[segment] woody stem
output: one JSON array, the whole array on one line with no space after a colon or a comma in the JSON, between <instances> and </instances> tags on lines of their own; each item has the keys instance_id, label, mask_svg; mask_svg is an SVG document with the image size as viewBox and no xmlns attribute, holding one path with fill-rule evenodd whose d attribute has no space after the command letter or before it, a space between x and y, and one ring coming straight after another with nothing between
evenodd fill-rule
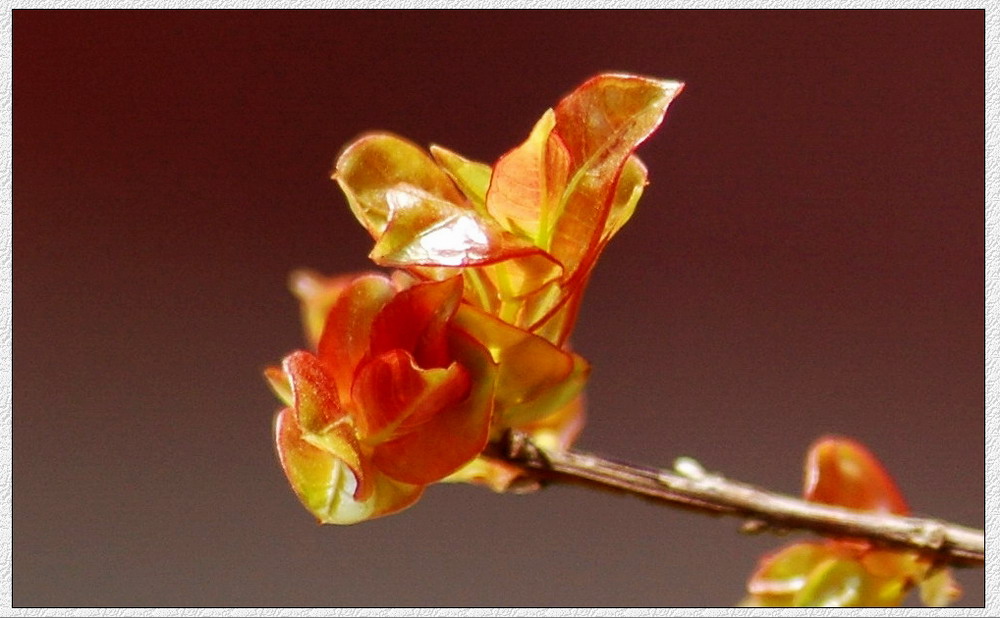
<instances>
[{"instance_id":1,"label":"woody stem","mask_svg":"<svg viewBox=\"0 0 1000 618\"><path fill-rule=\"evenodd\" d=\"M984 531L933 519L871 513L810 502L729 479L717 474L704 471L697 462L687 459L679 460L672 471L617 461L576 450L561 451L545 449L534 444L523 433L511 431L506 434L502 442L492 445L488 454L521 467L529 478L542 482L570 483L642 497L653 501L714 515L730 515L744 519L742 530L749 533L768 531L808 530L828 537L864 539L876 544L919 551L933 556L937 562L966 567L982 567L984 563Z\"/></svg>"}]
</instances>

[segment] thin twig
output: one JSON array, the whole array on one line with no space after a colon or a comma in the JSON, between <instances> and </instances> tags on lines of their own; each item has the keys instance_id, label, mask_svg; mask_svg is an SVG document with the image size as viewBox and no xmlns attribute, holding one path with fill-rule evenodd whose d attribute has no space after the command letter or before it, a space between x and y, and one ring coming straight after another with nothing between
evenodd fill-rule
<instances>
[{"instance_id":1,"label":"thin twig","mask_svg":"<svg viewBox=\"0 0 1000 618\"><path fill-rule=\"evenodd\" d=\"M984 531L933 519L870 513L810 502L759 488L706 472L693 460L681 460L673 471L631 464L573 450L560 451L543 449L532 443L523 433L509 432L502 444L493 445L490 454L522 468L529 478L542 482L567 482L636 495L659 502L716 515L730 515L745 519L744 532L807 530L829 537L864 539L877 544L910 549L933 555L936 561L964 567L982 567L984 563Z\"/></svg>"}]
</instances>

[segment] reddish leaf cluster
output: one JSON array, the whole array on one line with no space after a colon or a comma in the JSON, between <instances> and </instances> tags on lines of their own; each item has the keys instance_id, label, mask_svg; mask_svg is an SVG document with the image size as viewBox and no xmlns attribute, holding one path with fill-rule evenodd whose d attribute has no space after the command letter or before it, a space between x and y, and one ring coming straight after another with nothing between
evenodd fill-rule
<instances>
[{"instance_id":1,"label":"reddish leaf cluster","mask_svg":"<svg viewBox=\"0 0 1000 618\"><path fill-rule=\"evenodd\" d=\"M490 167L433 145L429 153L401 138L385 133L368 134L346 147L333 172L354 213L376 242L370 256L377 265L397 269L389 276L372 273L327 279L310 273L296 273L291 286L300 299L312 350L294 352L266 374L286 406L276 417L275 436L282 467L300 500L321 522L347 524L399 511L413 503L427 484L439 481L478 481L502 492L517 475L516 469L481 455L487 443L511 427L529 432L539 444L566 448L582 426L581 392L590 368L567 344L587 280L603 247L630 217L646 183L646 169L632 152L657 128L682 84L628 75L606 74L589 80L544 114L527 139Z\"/></svg>"},{"instance_id":2,"label":"reddish leaf cluster","mask_svg":"<svg viewBox=\"0 0 1000 618\"><path fill-rule=\"evenodd\" d=\"M355 215L375 240L371 260L395 271L326 278L303 270L292 275L292 290L300 300L310 351L295 351L265 374L286 407L276 415L274 434L280 460L291 486L307 509L323 523L350 524L399 511L414 503L428 484L441 481L483 483L500 492L511 486L519 470L482 454L487 443L512 428L529 433L535 443L548 448L568 448L583 424L582 390L590 368L567 344L588 278L602 249L633 213L648 176L633 150L657 128L682 84L628 75L604 74L589 80L544 114L523 143L501 157L492 168L435 145L428 152L392 134L366 134L343 150L333 172ZM879 548L859 539L796 543L764 558L748 583L747 606L822 606L897 605L909 589L918 584L926 604L945 604L959 593L948 572L916 552ZM860 444L843 438L826 438L813 445L806 462L806 500L880 513L907 514L907 506L881 464Z\"/></svg>"}]
</instances>

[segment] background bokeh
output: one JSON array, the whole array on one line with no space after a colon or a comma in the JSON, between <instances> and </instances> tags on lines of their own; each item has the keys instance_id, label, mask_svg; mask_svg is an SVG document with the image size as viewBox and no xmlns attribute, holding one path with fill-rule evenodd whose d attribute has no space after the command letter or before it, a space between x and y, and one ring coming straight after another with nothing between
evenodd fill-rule
<instances>
[{"instance_id":1,"label":"background bokeh","mask_svg":"<svg viewBox=\"0 0 1000 618\"><path fill-rule=\"evenodd\" d=\"M418 505L401 515L346 528L317 526L295 500L272 453L269 424L278 404L261 379L261 370L302 344L297 306L285 288L288 271L303 265L332 273L366 268L370 242L327 175L340 148L364 130L385 129L490 162L522 140L541 113L585 78L608 69L686 81L663 126L640 150L652 179L637 213L597 265L573 342L594 367L583 448L639 462L667 465L680 454L742 480L797 494L803 456L811 440L829 432L852 435L870 445L894 474L915 511L978 527L984 524L984 12L145 12L13 12L14 162L14 606L724 606L735 602L759 554L788 541L737 534L737 520L716 519L583 489L555 487L532 496L502 496L468 486L433 486ZM962 605L984 604L983 571L964 571Z\"/></svg>"}]
</instances>

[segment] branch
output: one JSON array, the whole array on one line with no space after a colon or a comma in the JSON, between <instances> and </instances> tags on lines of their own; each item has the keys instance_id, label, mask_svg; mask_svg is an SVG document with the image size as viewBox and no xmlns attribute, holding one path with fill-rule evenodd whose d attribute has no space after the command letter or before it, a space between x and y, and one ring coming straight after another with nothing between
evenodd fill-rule
<instances>
[{"instance_id":1,"label":"branch","mask_svg":"<svg viewBox=\"0 0 1000 618\"><path fill-rule=\"evenodd\" d=\"M767 531L782 532L799 529L837 538L862 538L878 544L919 551L933 556L937 562L966 567L982 567L984 563L984 531L935 520L858 511L806 501L731 480L705 470L693 460L682 457L671 471L621 462L573 450L560 451L544 449L534 444L522 433L509 431L502 443L491 445L488 454L520 467L537 486L546 482L564 482L638 496L658 502L719 516L730 515L745 519L742 531L750 533Z\"/></svg>"}]
</instances>

